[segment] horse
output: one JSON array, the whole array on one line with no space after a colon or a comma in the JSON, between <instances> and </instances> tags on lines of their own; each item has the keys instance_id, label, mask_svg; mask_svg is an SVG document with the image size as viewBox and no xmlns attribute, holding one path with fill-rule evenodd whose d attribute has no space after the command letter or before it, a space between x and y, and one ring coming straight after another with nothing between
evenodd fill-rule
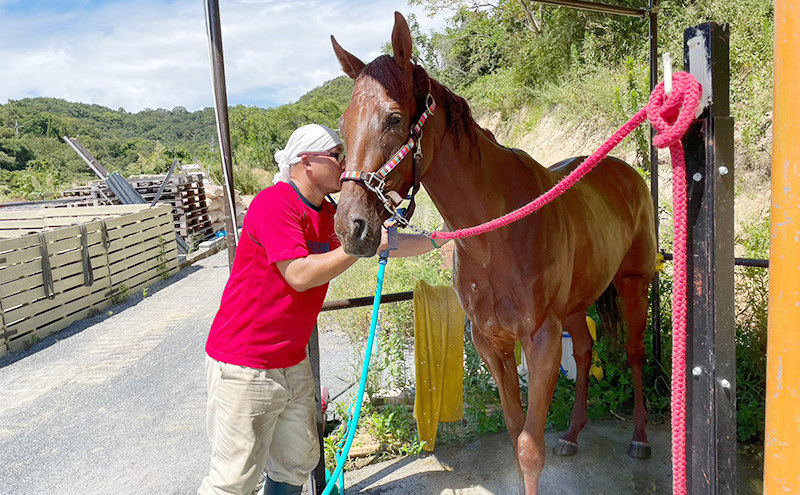
<instances>
[{"instance_id":1,"label":"horse","mask_svg":"<svg viewBox=\"0 0 800 495\"><path fill-rule=\"evenodd\" d=\"M606 158L575 186L536 213L485 234L455 240L453 279L458 298L472 324L473 343L497 383L507 429L517 462L520 494L536 495L545 460L544 426L560 368L562 328L571 334L577 366L576 397L569 428L553 449L556 455L576 455L579 434L587 421L588 373L591 365L593 341L586 322L586 311L612 283L621 298L628 334L625 346L634 379L634 431L628 454L641 459L651 456L645 427L648 419L642 389L645 329L648 312L648 288L655 274L656 252L654 209L649 189L637 170L618 159ZM393 212L392 205L422 183L449 230L468 228L517 209L547 190L578 165L580 158L566 160L547 169L524 152L500 146L491 133L476 124L466 101L428 75L423 68L412 62L412 42L407 21L396 12L392 40L393 55L382 55L367 64L342 48L332 35L330 40L343 71L354 80L353 96L339 123L348 154L335 221L336 233L347 254L364 257L374 255L380 242L382 226ZM527 414L523 410L514 347L519 340L529 366Z\"/></svg>"}]
</instances>

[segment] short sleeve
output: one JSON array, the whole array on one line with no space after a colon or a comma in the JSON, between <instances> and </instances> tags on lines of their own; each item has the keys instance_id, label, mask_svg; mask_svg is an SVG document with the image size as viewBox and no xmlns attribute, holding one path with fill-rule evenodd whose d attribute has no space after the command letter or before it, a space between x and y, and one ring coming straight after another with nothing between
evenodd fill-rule
<instances>
[{"instance_id":1,"label":"short sleeve","mask_svg":"<svg viewBox=\"0 0 800 495\"><path fill-rule=\"evenodd\" d=\"M294 195L294 191L288 188L274 186L263 191L255 199L248 210L245 225L253 240L265 249L269 263L290 259L305 257L309 254L303 230L303 211Z\"/></svg>"},{"instance_id":2,"label":"short sleeve","mask_svg":"<svg viewBox=\"0 0 800 495\"><path fill-rule=\"evenodd\" d=\"M333 250L341 246L340 240L338 238L333 227L334 218L336 211L336 206L326 201L325 204L326 212L328 216L329 220L330 230L330 249Z\"/></svg>"}]
</instances>

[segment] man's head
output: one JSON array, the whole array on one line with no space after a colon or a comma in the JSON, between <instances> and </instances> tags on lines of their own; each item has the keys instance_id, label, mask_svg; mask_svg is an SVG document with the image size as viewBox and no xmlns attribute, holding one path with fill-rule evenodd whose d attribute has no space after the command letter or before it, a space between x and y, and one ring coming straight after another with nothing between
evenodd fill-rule
<instances>
[{"instance_id":1,"label":"man's head","mask_svg":"<svg viewBox=\"0 0 800 495\"><path fill-rule=\"evenodd\" d=\"M273 179L275 183L288 180L292 175L292 168L299 163L305 164L311 160L328 159L335 161L336 157L325 156L325 153L343 152L342 142L336 132L326 126L317 124L310 124L301 127L294 131L287 143L285 148L276 152L274 156L280 170Z\"/></svg>"}]
</instances>

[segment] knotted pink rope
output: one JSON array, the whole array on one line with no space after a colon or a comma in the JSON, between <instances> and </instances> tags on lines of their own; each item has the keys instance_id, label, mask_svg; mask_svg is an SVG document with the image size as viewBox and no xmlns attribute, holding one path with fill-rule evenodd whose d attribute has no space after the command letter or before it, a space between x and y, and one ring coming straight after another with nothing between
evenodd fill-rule
<instances>
[{"instance_id":1,"label":"knotted pink rope","mask_svg":"<svg viewBox=\"0 0 800 495\"><path fill-rule=\"evenodd\" d=\"M607 141L570 174L565 177L552 188L528 204L503 216L480 225L450 232L432 232L431 238L447 240L470 237L488 232L516 221L538 210L565 192L590 171L632 131L648 119L657 132L653 143L660 148L669 147L673 166L674 275L672 316L673 328L671 421L673 438L672 451L673 479L673 494L680 495L686 494L686 346L687 278L686 248L687 236L687 182L685 166L685 156L681 140L695 117L702 89L700 83L687 72L673 73L673 89L669 96L664 94L664 81L655 88L646 107L638 112Z\"/></svg>"},{"instance_id":2,"label":"knotted pink rope","mask_svg":"<svg viewBox=\"0 0 800 495\"><path fill-rule=\"evenodd\" d=\"M672 316L673 326L671 422L673 439L672 446L673 494L684 495L686 491L686 366L687 285L687 182L684 150L680 140L694 119L702 89L698 81L688 73L680 72L673 75L675 82L680 81L682 95L675 95L674 91L668 97L663 94L663 82L654 91L646 108L648 118L658 133L654 139L654 144L660 148L669 147L673 166L673 224L674 252L673 267L674 271Z\"/></svg>"}]
</instances>

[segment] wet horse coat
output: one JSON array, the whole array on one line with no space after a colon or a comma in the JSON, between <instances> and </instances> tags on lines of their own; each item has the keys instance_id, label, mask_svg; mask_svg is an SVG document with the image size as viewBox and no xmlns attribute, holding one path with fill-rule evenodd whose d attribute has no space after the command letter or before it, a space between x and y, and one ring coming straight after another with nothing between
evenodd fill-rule
<instances>
[{"instance_id":1,"label":"wet horse coat","mask_svg":"<svg viewBox=\"0 0 800 495\"><path fill-rule=\"evenodd\" d=\"M538 212L492 232L455 241L454 284L462 306L473 323L473 341L497 383L520 476L520 493L535 494L545 459L544 426L559 370L562 328L571 334L578 370L575 405L569 429L554 450L557 454L571 455L577 452L577 438L587 419L588 374L591 363L592 340L585 320L587 309L612 282L623 300L628 336L626 348L633 372L635 389L634 433L629 454L638 457L650 456L645 429L647 418L641 386L648 287L655 274L656 249L653 206L648 188L638 172L624 162L610 158L603 161L578 184ZM519 208L549 189L580 161L570 159L549 170L521 151L505 148L475 123L465 101L428 76L423 69L411 62L411 38L406 20L397 13L392 38L394 56L383 56L366 65L331 39L343 70L355 80L352 101L339 122L348 151L348 171L375 172L408 140L409 132L424 111L428 92L439 106L425 124L420 144L422 155L414 166L411 153L387 177L386 188L404 195L412 188L416 171L448 227L453 230L474 226ZM375 194L358 181L344 181L336 219L336 232L348 254L374 256L380 240L381 224L389 215ZM523 410L513 349L516 341L521 342L530 369L527 416Z\"/></svg>"}]
</instances>

